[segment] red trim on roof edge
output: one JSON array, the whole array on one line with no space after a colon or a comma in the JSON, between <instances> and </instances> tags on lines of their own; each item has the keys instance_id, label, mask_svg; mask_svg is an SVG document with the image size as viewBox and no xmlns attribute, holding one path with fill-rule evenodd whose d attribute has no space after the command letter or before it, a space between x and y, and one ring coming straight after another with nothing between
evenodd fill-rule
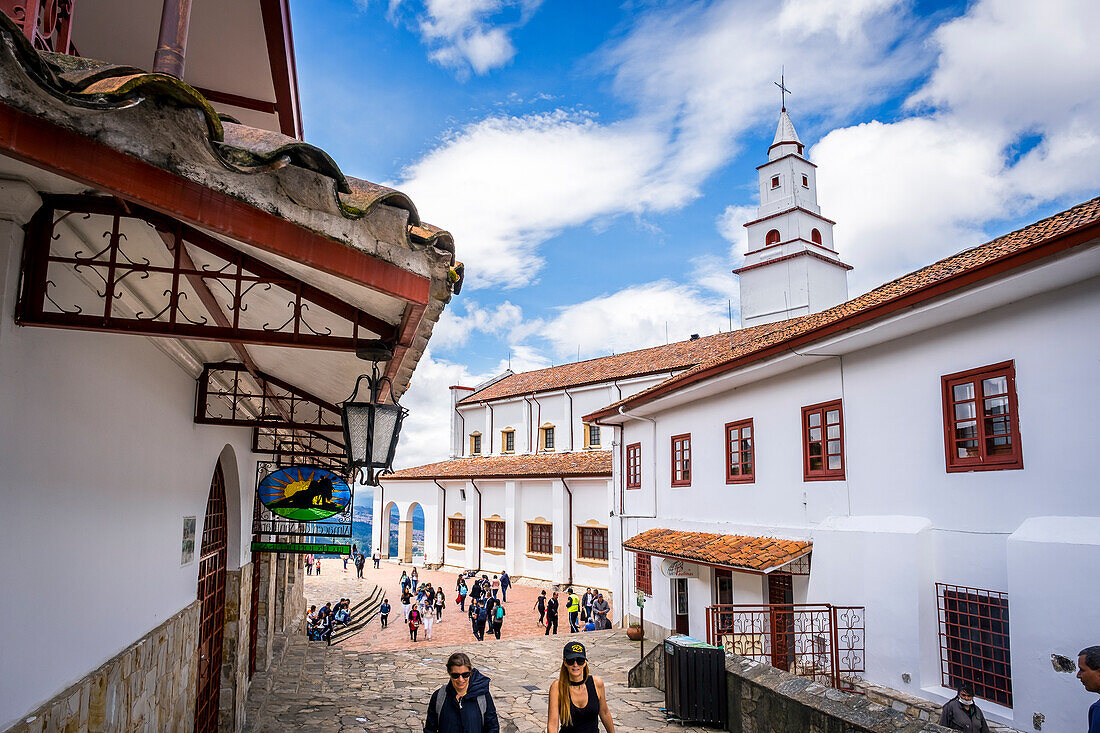
<instances>
[{"instance_id":1,"label":"red trim on roof edge","mask_svg":"<svg viewBox=\"0 0 1100 733\"><path fill-rule=\"evenodd\" d=\"M808 256L839 267L846 270L853 270L853 266L849 265L838 260L826 257L818 253L806 250L771 259L751 265L744 266L731 271L735 274L738 274L772 264L804 256Z\"/></svg>"},{"instance_id":2,"label":"red trim on roof edge","mask_svg":"<svg viewBox=\"0 0 1100 733\"><path fill-rule=\"evenodd\" d=\"M789 157L796 157L812 167L814 168L818 167L799 153L788 153L774 160L769 161L756 167L757 171L769 165L785 159ZM793 143L788 143L779 143L782 144L794 144Z\"/></svg>"},{"instance_id":3,"label":"red trim on roof edge","mask_svg":"<svg viewBox=\"0 0 1100 733\"><path fill-rule=\"evenodd\" d=\"M408 302L424 305L429 301L430 281L425 278L252 206L236 198L181 177L72 131L28 114L0 101L0 150L17 159L141 204L192 225L205 228Z\"/></svg>"},{"instance_id":4,"label":"red trim on roof edge","mask_svg":"<svg viewBox=\"0 0 1100 733\"><path fill-rule=\"evenodd\" d=\"M291 17L288 0L259 0L268 54L269 66L276 98L276 108L282 133L303 141L304 136L291 23Z\"/></svg>"},{"instance_id":5,"label":"red trim on roof edge","mask_svg":"<svg viewBox=\"0 0 1100 733\"><path fill-rule=\"evenodd\" d=\"M923 287L894 299L824 325L788 340L728 362L719 363L681 379L672 378L649 393L639 393L636 399L628 398L613 409L609 406L583 416L582 420L589 422L616 415L618 410L648 402L686 386L803 345L921 303L1073 248L1100 236L1100 223L1094 222L1068 231L1040 243Z\"/></svg>"},{"instance_id":6,"label":"red trim on roof edge","mask_svg":"<svg viewBox=\"0 0 1100 733\"><path fill-rule=\"evenodd\" d=\"M824 222L835 225L836 222L800 206L796 206L773 214L768 215L746 223L743 226L747 227L761 222L787 214L793 211L801 211Z\"/></svg>"},{"instance_id":7,"label":"red trim on roof edge","mask_svg":"<svg viewBox=\"0 0 1100 733\"><path fill-rule=\"evenodd\" d=\"M468 387L460 385L452 385L448 388L452 390L458 389L470 391L475 391L476 388L472 387Z\"/></svg>"},{"instance_id":8,"label":"red trim on roof edge","mask_svg":"<svg viewBox=\"0 0 1100 733\"><path fill-rule=\"evenodd\" d=\"M767 250L790 243L800 241L822 250L831 254L838 254L835 250L830 249L822 244L817 243L800 237L796 237L791 239L771 245L767 245L758 249L749 251L745 253L745 257Z\"/></svg>"}]
</instances>

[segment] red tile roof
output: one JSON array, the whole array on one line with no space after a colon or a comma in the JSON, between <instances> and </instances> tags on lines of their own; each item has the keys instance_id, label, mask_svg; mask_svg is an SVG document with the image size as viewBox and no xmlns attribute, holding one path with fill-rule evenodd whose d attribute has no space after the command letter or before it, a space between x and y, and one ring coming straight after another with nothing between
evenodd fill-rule
<instances>
[{"instance_id":1,"label":"red tile roof","mask_svg":"<svg viewBox=\"0 0 1100 733\"><path fill-rule=\"evenodd\" d=\"M750 328L603 357L508 376L462 399L458 404L471 404L483 401L531 394L619 379L683 370L725 354L732 348L780 328L783 324L768 324Z\"/></svg>"},{"instance_id":2,"label":"red tile roof","mask_svg":"<svg viewBox=\"0 0 1100 733\"><path fill-rule=\"evenodd\" d=\"M405 469L384 476L383 480L485 478L592 477L610 477L612 472L612 452L605 450L593 451L493 456L462 458Z\"/></svg>"},{"instance_id":3,"label":"red tile roof","mask_svg":"<svg viewBox=\"0 0 1100 733\"><path fill-rule=\"evenodd\" d=\"M653 528L622 542L625 549L659 556L730 567L765 572L781 567L809 553L813 549L810 541L683 531Z\"/></svg>"},{"instance_id":4,"label":"red tile roof","mask_svg":"<svg viewBox=\"0 0 1100 733\"><path fill-rule=\"evenodd\" d=\"M756 331L754 338L736 342L736 331L731 334L731 349L708 353L706 360L663 382L585 416L586 422L609 417L619 408L641 404L688 385L865 323L1022 266L1100 237L1100 198L1095 198L1014 232L951 256L887 283L863 295L821 312L769 325L777 327L769 331Z\"/></svg>"}]
</instances>

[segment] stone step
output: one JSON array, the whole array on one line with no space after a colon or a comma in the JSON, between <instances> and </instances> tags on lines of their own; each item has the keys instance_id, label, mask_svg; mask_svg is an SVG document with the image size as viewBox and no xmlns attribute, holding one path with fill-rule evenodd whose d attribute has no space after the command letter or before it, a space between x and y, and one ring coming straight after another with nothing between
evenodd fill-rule
<instances>
[{"instance_id":1,"label":"stone step","mask_svg":"<svg viewBox=\"0 0 1100 733\"><path fill-rule=\"evenodd\" d=\"M380 586L376 585L368 597L354 606L352 612L353 623L349 626L341 628L332 634L329 644L337 644L361 632L377 617L382 601L384 591Z\"/></svg>"}]
</instances>

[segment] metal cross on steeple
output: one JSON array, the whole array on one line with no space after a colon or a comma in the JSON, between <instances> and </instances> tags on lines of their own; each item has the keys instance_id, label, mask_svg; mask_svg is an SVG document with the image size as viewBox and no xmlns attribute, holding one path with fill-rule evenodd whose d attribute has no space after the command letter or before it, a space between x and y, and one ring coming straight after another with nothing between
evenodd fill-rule
<instances>
[{"instance_id":1,"label":"metal cross on steeple","mask_svg":"<svg viewBox=\"0 0 1100 733\"><path fill-rule=\"evenodd\" d=\"M785 87L784 82L784 70L781 66L781 78L780 82L772 82L781 89L781 111L785 112L785 94L790 93L790 91Z\"/></svg>"}]
</instances>

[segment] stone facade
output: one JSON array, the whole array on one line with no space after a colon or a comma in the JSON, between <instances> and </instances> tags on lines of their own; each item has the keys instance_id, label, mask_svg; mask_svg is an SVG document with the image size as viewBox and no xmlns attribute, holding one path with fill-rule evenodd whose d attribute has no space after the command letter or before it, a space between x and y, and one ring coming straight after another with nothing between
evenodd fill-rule
<instances>
[{"instance_id":1,"label":"stone facade","mask_svg":"<svg viewBox=\"0 0 1100 733\"><path fill-rule=\"evenodd\" d=\"M195 601L101 666L28 715L19 723L9 729L10 733L40 733L44 731L170 730L193 730L197 672L196 660L200 603Z\"/></svg>"},{"instance_id":2,"label":"stone facade","mask_svg":"<svg viewBox=\"0 0 1100 733\"><path fill-rule=\"evenodd\" d=\"M267 553L261 553L256 561L259 567L259 587L257 613L257 630L256 667L257 671L265 671L270 667L273 650L273 643L276 630L274 611L276 577L274 555Z\"/></svg>"},{"instance_id":3,"label":"stone facade","mask_svg":"<svg viewBox=\"0 0 1100 733\"><path fill-rule=\"evenodd\" d=\"M248 660L250 629L250 613L252 574L252 563L247 563L238 570L226 572L225 619L220 686L219 715L219 731L235 731L243 727L248 686Z\"/></svg>"}]
</instances>

